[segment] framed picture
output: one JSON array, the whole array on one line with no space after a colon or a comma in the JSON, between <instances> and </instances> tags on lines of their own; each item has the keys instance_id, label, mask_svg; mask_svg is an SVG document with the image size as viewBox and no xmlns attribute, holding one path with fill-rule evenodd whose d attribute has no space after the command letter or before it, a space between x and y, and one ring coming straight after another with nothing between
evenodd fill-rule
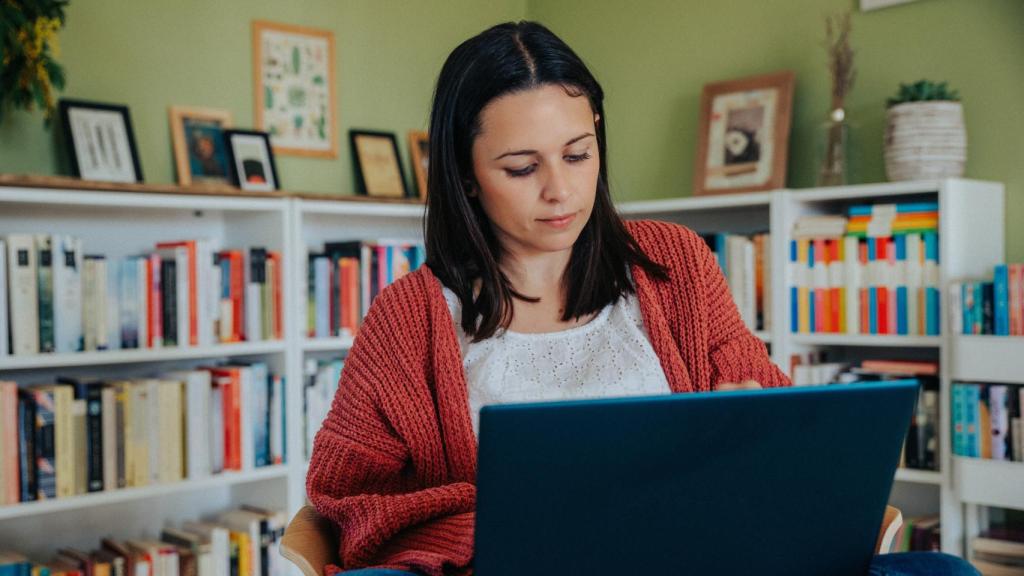
<instances>
[{"instance_id":1,"label":"framed picture","mask_svg":"<svg viewBox=\"0 0 1024 576\"><path fill-rule=\"evenodd\" d=\"M255 125L258 130L269 132L275 153L312 157L336 158L338 154L335 82L334 37L330 31L263 21L253 21L252 26L255 108Z\"/></svg>"},{"instance_id":2,"label":"framed picture","mask_svg":"<svg viewBox=\"0 0 1024 576\"><path fill-rule=\"evenodd\" d=\"M410 131L408 134L411 161L420 198L425 200L427 195L427 179L429 164L429 137L427 131Z\"/></svg>"},{"instance_id":3,"label":"framed picture","mask_svg":"<svg viewBox=\"0 0 1024 576\"><path fill-rule=\"evenodd\" d=\"M63 124L64 134L73 175L82 179L113 182L142 182L143 177L128 107L121 105L63 99L59 103L59 113Z\"/></svg>"},{"instance_id":4,"label":"framed picture","mask_svg":"<svg viewBox=\"0 0 1024 576\"><path fill-rule=\"evenodd\" d=\"M399 159L397 140L393 133L361 130L350 130L350 138L359 194L378 197L401 198L408 196L407 190Z\"/></svg>"},{"instance_id":5,"label":"framed picture","mask_svg":"<svg viewBox=\"0 0 1024 576\"><path fill-rule=\"evenodd\" d=\"M231 113L223 110L172 106L169 110L169 117L178 181L181 186L212 184L231 184L230 165L223 132L232 126Z\"/></svg>"},{"instance_id":6,"label":"framed picture","mask_svg":"<svg viewBox=\"0 0 1024 576\"><path fill-rule=\"evenodd\" d=\"M794 73L789 70L777 73L704 85L701 100L698 146L693 186L694 195L744 192L775 189L784 186L791 115Z\"/></svg>"},{"instance_id":7,"label":"framed picture","mask_svg":"<svg viewBox=\"0 0 1024 576\"><path fill-rule=\"evenodd\" d=\"M278 190L280 186L268 133L257 131L228 129L224 131L224 135L231 173L232 183L244 190L268 192Z\"/></svg>"}]
</instances>

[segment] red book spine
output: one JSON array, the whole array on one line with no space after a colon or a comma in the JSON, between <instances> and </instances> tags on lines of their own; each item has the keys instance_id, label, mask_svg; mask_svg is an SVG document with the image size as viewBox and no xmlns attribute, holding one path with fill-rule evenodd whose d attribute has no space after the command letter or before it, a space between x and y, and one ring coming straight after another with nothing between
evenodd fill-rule
<instances>
[{"instance_id":1,"label":"red book spine","mask_svg":"<svg viewBox=\"0 0 1024 576\"><path fill-rule=\"evenodd\" d=\"M222 409L224 428L224 470L241 470L241 451L240 392L240 375L236 368L211 368L211 373L216 379L221 390L222 398Z\"/></svg>"},{"instance_id":2,"label":"red book spine","mask_svg":"<svg viewBox=\"0 0 1024 576\"><path fill-rule=\"evenodd\" d=\"M877 334L889 334L888 317L888 303L889 297L887 285L888 268L887 253L887 243L885 238L876 238L876 257L881 276L878 280L876 304L877 326Z\"/></svg>"},{"instance_id":3,"label":"red book spine","mask_svg":"<svg viewBox=\"0 0 1024 576\"><path fill-rule=\"evenodd\" d=\"M839 283L834 283L831 288L831 331L837 333L843 331L841 317L844 304L842 300L842 293L843 286ZM843 240L841 239L832 239L830 242L830 260L833 266L843 266L843 260L840 256L840 252ZM834 278L837 282L839 278Z\"/></svg>"},{"instance_id":4,"label":"red book spine","mask_svg":"<svg viewBox=\"0 0 1024 576\"><path fill-rule=\"evenodd\" d=\"M275 339L283 339L282 293L282 261L281 254L276 251L268 251L268 258L274 262L273 273L273 277L269 280L272 282L271 287L273 302L273 325L272 334Z\"/></svg>"},{"instance_id":5,"label":"red book spine","mask_svg":"<svg viewBox=\"0 0 1024 576\"><path fill-rule=\"evenodd\" d=\"M815 270L814 276L815 280L813 289L813 293L815 301L815 332L820 333L827 331L827 319L830 313L824 294L825 289L818 280L819 276L827 276L827 256L825 248L825 241L819 238L814 240L814 261L813 266ZM823 268L826 272L822 275Z\"/></svg>"},{"instance_id":6,"label":"red book spine","mask_svg":"<svg viewBox=\"0 0 1024 576\"><path fill-rule=\"evenodd\" d=\"M163 329L162 320L161 260L160 256L156 254L150 254L149 259L148 270L150 282L150 320L149 331L151 342L151 347L162 346Z\"/></svg>"},{"instance_id":7,"label":"red book spine","mask_svg":"<svg viewBox=\"0 0 1024 576\"><path fill-rule=\"evenodd\" d=\"M233 310L233 318L232 341L239 342L243 340L244 300L244 261L242 253L239 251L233 250L229 252L230 272L230 294Z\"/></svg>"}]
</instances>

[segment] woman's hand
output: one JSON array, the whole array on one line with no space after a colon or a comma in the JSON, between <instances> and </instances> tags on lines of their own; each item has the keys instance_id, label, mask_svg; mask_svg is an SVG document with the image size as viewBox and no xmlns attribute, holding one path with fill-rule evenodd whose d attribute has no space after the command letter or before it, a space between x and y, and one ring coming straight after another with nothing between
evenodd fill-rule
<instances>
[{"instance_id":1,"label":"woman's hand","mask_svg":"<svg viewBox=\"0 0 1024 576\"><path fill-rule=\"evenodd\" d=\"M728 382L719 384L715 389L717 391L725 391L746 390L761 389L762 387L759 382L752 380L744 380L743 382L737 383Z\"/></svg>"}]
</instances>

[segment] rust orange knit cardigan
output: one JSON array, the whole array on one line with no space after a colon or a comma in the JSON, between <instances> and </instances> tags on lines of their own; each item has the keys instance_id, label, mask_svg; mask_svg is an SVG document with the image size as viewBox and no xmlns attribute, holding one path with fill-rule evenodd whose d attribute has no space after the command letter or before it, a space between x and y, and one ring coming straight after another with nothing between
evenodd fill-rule
<instances>
[{"instance_id":1,"label":"rust orange knit cardigan","mask_svg":"<svg viewBox=\"0 0 1024 576\"><path fill-rule=\"evenodd\" d=\"M468 410L467 387L454 323L436 277L425 266L384 290L373 302L348 357L333 404L315 440L306 483L309 498L320 514L339 524L341 567L329 566L327 572L370 566L395 568L430 574L467 574L471 571L475 503L476 443ZM682 226L662 222L640 221L626 223L646 255L669 268L669 282L656 281L634 266L632 272L645 328L673 392L706 391L722 383L755 379L765 387L788 385L790 380L769 360L765 346L743 324L715 257L698 235Z\"/></svg>"}]
</instances>

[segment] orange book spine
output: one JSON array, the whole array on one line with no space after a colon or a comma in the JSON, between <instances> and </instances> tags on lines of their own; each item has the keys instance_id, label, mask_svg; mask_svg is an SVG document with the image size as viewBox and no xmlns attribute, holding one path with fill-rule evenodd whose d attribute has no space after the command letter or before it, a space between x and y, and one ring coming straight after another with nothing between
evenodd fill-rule
<instances>
[{"instance_id":1,"label":"orange book spine","mask_svg":"<svg viewBox=\"0 0 1024 576\"><path fill-rule=\"evenodd\" d=\"M241 470L241 438L240 375L237 369L231 368L215 368L210 371L218 381L222 395L222 408L224 427L224 470Z\"/></svg>"},{"instance_id":2,"label":"orange book spine","mask_svg":"<svg viewBox=\"0 0 1024 576\"><path fill-rule=\"evenodd\" d=\"M272 334L275 339L283 339L282 290L282 260L280 252L274 251L268 251L268 259L274 262L273 272L273 276L270 280L274 307L273 310L273 321Z\"/></svg>"}]
</instances>

